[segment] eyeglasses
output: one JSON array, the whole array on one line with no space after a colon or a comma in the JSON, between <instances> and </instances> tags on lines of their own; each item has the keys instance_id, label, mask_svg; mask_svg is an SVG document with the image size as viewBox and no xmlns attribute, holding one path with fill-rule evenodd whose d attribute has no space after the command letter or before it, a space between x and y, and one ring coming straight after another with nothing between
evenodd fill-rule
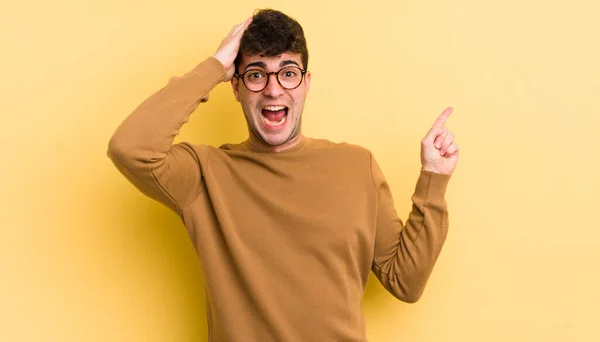
<instances>
[{"instance_id":1,"label":"eyeglasses","mask_svg":"<svg viewBox=\"0 0 600 342\"><path fill-rule=\"evenodd\" d=\"M287 66L276 72L268 72L258 69L250 69L241 74L235 73L236 77L240 78L247 89L253 92L259 92L263 90L267 87L270 77L270 75L275 74L278 82L284 89L292 90L300 86L305 75L307 71L295 66Z\"/></svg>"}]
</instances>

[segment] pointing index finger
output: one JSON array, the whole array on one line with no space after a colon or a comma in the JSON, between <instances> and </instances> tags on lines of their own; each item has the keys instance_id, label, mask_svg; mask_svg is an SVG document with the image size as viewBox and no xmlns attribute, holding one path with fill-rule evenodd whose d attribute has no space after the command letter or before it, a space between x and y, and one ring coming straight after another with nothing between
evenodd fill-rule
<instances>
[{"instance_id":1,"label":"pointing index finger","mask_svg":"<svg viewBox=\"0 0 600 342\"><path fill-rule=\"evenodd\" d=\"M448 107L442 112L436 120L432 127L433 128L438 127L442 127L445 123L447 119L453 111L453 109L452 107Z\"/></svg>"}]
</instances>

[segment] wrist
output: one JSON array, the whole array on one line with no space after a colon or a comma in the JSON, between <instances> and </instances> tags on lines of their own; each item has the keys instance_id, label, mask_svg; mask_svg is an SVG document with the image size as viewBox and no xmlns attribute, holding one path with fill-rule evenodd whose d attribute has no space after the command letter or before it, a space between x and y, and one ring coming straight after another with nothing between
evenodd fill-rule
<instances>
[{"instance_id":1,"label":"wrist","mask_svg":"<svg viewBox=\"0 0 600 342\"><path fill-rule=\"evenodd\" d=\"M438 173L439 173L434 167L427 165L422 165L421 170L429 172Z\"/></svg>"},{"instance_id":2,"label":"wrist","mask_svg":"<svg viewBox=\"0 0 600 342\"><path fill-rule=\"evenodd\" d=\"M218 61L223 65L224 69L227 69L227 65L226 67L223 57L221 56L217 53L212 56L212 57L216 59Z\"/></svg>"},{"instance_id":3,"label":"wrist","mask_svg":"<svg viewBox=\"0 0 600 342\"><path fill-rule=\"evenodd\" d=\"M434 167L427 166L423 166L422 165L421 170L424 171L432 173L444 175L448 175L448 176L452 175L451 171L450 173L443 172L439 170Z\"/></svg>"}]
</instances>

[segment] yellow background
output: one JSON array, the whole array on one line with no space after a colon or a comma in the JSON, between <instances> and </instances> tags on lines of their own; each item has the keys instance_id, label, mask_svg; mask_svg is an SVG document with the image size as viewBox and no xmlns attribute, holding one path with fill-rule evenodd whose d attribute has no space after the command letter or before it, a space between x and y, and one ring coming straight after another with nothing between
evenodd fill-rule
<instances>
[{"instance_id":1,"label":"yellow background","mask_svg":"<svg viewBox=\"0 0 600 342\"><path fill-rule=\"evenodd\" d=\"M256 8L273 7L292 15L304 26L309 46L312 84L304 114L305 135L361 144L374 152L393 189L398 211L405 220L419 168L419 143L433 121L447 105L456 108L448 122L461 149L461 159L447 192L452 228L425 293L416 305L395 301L372 277L364 302L370 342L415 341L600 341L600 245L598 197L600 193L600 21L597 1L475 1L263 1L116 1L4 1L0 7L1 192L0 203L0 341L205 341L204 284L188 237L174 214L137 192L116 170L106 156L107 142L119 123L145 98L166 84L169 77L185 73L213 53L232 26L248 17ZM244 140L247 128L228 84L221 84L211 93L211 100L196 111L178 139L211 144Z\"/></svg>"}]
</instances>

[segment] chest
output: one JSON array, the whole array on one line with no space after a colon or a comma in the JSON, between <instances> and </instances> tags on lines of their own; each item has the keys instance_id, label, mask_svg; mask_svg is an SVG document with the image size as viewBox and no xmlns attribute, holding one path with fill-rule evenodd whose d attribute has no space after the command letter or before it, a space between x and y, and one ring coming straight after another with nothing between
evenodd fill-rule
<instances>
[{"instance_id":1,"label":"chest","mask_svg":"<svg viewBox=\"0 0 600 342\"><path fill-rule=\"evenodd\" d=\"M296 248L307 250L335 249L340 250L368 249L373 244L376 217L377 199L370 172L356 163L341 165L344 161L323 159L318 162L299 161L272 162L236 161L212 177L207 179L207 188L219 220L243 243L256 249L277 246L281 248Z\"/></svg>"}]
</instances>

